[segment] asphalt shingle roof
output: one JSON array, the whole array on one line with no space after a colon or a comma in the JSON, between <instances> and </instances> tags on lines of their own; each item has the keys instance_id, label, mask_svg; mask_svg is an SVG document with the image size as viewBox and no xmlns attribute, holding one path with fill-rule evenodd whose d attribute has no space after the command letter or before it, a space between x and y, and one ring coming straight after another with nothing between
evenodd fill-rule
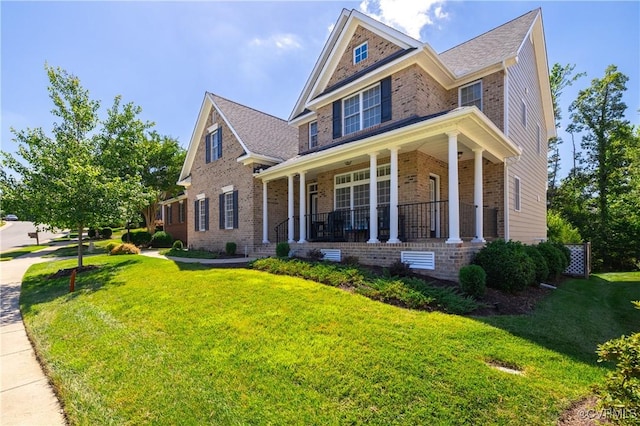
<instances>
[{"instance_id":1,"label":"asphalt shingle roof","mask_svg":"<svg viewBox=\"0 0 640 426\"><path fill-rule=\"evenodd\" d=\"M511 21L459 45L439 54L440 59L458 77L477 70L499 63L505 59L516 55L535 18L539 13L539 9L535 9Z\"/></svg>"},{"instance_id":2,"label":"asphalt shingle roof","mask_svg":"<svg viewBox=\"0 0 640 426\"><path fill-rule=\"evenodd\" d=\"M298 154L298 129L288 125L287 121L229 100L214 94L210 94L216 106L226 118L231 126L251 153L273 157L285 160Z\"/></svg>"}]
</instances>

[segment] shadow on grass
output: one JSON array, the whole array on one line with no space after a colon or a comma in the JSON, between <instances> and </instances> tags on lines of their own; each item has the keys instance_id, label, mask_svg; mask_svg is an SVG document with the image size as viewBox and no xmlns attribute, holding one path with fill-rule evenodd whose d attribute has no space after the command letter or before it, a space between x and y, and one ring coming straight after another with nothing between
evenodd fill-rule
<instances>
[{"instance_id":1,"label":"shadow on grass","mask_svg":"<svg viewBox=\"0 0 640 426\"><path fill-rule=\"evenodd\" d=\"M640 281L609 281L593 275L589 280L579 279L570 280L562 284L550 295L539 303L533 312L527 315L475 317L474 319L501 329L556 352L564 354L576 360L594 365L597 363L597 346L611 339L640 331L640 311L635 309L630 301L640 299Z\"/></svg>"},{"instance_id":2,"label":"shadow on grass","mask_svg":"<svg viewBox=\"0 0 640 426\"><path fill-rule=\"evenodd\" d=\"M72 299L89 292L95 292L101 290L107 286L112 287L126 284L125 280L116 280L115 277L118 271L125 267L139 263L140 259L129 259L122 262L103 264L97 264L98 269L88 271L77 274L75 284L75 292L69 293L70 283L70 277L65 277L53 279L48 279L52 275L50 272L34 275L27 275L22 284L22 289L20 297L20 301L21 311L25 314L29 313L36 305L49 302L61 297L66 297Z\"/></svg>"},{"instance_id":3,"label":"shadow on grass","mask_svg":"<svg viewBox=\"0 0 640 426\"><path fill-rule=\"evenodd\" d=\"M76 245L70 246L62 247L41 257L49 258L54 257L70 257L78 255L78 248L77 243ZM93 251L89 252L88 245L83 244L83 255L89 256L90 255L105 254L107 253L106 249L96 246Z\"/></svg>"}]
</instances>

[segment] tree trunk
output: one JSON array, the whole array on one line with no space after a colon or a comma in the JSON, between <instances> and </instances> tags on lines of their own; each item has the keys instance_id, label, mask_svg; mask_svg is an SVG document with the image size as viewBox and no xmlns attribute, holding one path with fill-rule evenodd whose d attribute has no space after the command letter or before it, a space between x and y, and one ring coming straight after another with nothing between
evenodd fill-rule
<instances>
[{"instance_id":1,"label":"tree trunk","mask_svg":"<svg viewBox=\"0 0 640 426\"><path fill-rule=\"evenodd\" d=\"M144 216L147 227L147 231L151 234L155 233L155 212L154 205L150 206L149 206L143 210L143 216Z\"/></svg>"},{"instance_id":2,"label":"tree trunk","mask_svg":"<svg viewBox=\"0 0 640 426\"><path fill-rule=\"evenodd\" d=\"M82 268L83 264L83 231L84 227L81 223L78 227L78 268Z\"/></svg>"}]
</instances>

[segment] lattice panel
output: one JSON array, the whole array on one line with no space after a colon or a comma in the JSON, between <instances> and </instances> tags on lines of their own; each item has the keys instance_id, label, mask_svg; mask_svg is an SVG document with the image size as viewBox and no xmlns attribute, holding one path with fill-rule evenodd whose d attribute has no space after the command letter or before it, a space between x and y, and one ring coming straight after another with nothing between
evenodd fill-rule
<instances>
[{"instance_id":1,"label":"lattice panel","mask_svg":"<svg viewBox=\"0 0 640 426\"><path fill-rule=\"evenodd\" d=\"M589 252L588 245L582 244L567 244L566 247L570 249L571 255L571 260L570 264L564 273L568 275L584 276L588 276L589 272L589 267L590 263L588 257L590 255Z\"/></svg>"}]
</instances>

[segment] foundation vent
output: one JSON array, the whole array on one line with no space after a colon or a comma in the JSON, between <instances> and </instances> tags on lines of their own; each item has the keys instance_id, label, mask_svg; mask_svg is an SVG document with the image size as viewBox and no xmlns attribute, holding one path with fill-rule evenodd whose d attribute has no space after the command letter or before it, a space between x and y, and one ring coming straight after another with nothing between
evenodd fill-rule
<instances>
[{"instance_id":1,"label":"foundation vent","mask_svg":"<svg viewBox=\"0 0 640 426\"><path fill-rule=\"evenodd\" d=\"M410 268L414 269L418 269L435 270L435 252L417 251L401 251L401 261L408 264Z\"/></svg>"},{"instance_id":2,"label":"foundation vent","mask_svg":"<svg viewBox=\"0 0 640 426\"><path fill-rule=\"evenodd\" d=\"M332 261L336 262L340 262L341 260L341 250L339 249L320 249L324 256L323 259Z\"/></svg>"}]
</instances>

